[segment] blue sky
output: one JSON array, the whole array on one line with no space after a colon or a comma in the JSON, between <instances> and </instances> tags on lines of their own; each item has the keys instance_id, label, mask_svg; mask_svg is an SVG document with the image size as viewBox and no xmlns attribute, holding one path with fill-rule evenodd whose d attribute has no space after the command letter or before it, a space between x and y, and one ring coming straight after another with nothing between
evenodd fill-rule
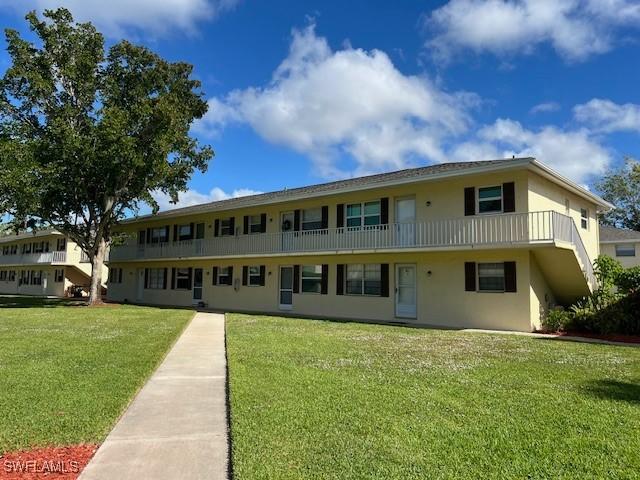
<instances>
[{"instance_id":1,"label":"blue sky","mask_svg":"<svg viewBox=\"0 0 640 480\"><path fill-rule=\"evenodd\" d=\"M125 38L146 45L168 59L191 62L210 103L210 112L192 130L203 142L211 144L217 153L206 174L194 175L181 206L256 191L267 191L375 172L448 161L476 160L514 155L532 155L586 186L629 156L640 157L640 2L633 0L547 0L353 1L168 0L160 3L153 0L0 0L1 25L25 30L23 16L27 8L69 7L79 20L92 20L112 42ZM8 60L4 48L0 56L0 68L6 68ZM169 208L166 197L158 197L163 208Z\"/></svg>"}]
</instances>

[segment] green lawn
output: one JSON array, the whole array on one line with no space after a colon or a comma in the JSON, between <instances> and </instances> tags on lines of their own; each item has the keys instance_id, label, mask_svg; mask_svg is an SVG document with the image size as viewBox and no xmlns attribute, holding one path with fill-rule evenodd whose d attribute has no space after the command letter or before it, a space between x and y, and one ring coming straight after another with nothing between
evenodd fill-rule
<instances>
[{"instance_id":1,"label":"green lawn","mask_svg":"<svg viewBox=\"0 0 640 480\"><path fill-rule=\"evenodd\" d=\"M486 479L495 478L532 479L561 478L589 479L604 478L638 478L640 470L640 348L585 344L515 336L291 319L264 316L228 315L227 334L231 397L233 470L237 479L451 478Z\"/></svg>"},{"instance_id":2,"label":"green lawn","mask_svg":"<svg viewBox=\"0 0 640 480\"><path fill-rule=\"evenodd\" d=\"M0 297L0 452L37 446L101 442L110 430L135 394L155 368L193 315L192 311L125 306L85 307L76 302L19 297Z\"/></svg>"}]
</instances>

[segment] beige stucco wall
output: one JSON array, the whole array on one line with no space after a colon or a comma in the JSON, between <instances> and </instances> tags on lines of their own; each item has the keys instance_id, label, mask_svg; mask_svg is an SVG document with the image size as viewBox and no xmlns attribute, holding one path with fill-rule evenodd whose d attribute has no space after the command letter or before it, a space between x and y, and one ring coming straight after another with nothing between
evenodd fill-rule
<instances>
[{"instance_id":1,"label":"beige stucco wall","mask_svg":"<svg viewBox=\"0 0 640 480\"><path fill-rule=\"evenodd\" d=\"M640 242L635 243L636 255L635 257L626 257L624 256L620 257L616 256L615 248L615 244L605 243L600 245L602 255L603 253L617 260L626 268L640 266ZM626 242L623 244L627 244Z\"/></svg>"},{"instance_id":2,"label":"beige stucco wall","mask_svg":"<svg viewBox=\"0 0 640 480\"><path fill-rule=\"evenodd\" d=\"M242 261L237 260L217 261L124 263L112 265L123 268L123 284L109 284L108 298L112 300L171 305L192 306L192 291L142 289L142 298L137 298L138 282L144 282L143 271L145 267L171 268L180 266L204 268L203 300L209 308L235 311L278 312L278 278L280 265L329 264L328 295L294 293L293 309L287 312L295 315L385 321L401 321L410 323L451 327L468 327L531 331L530 256L527 249L506 250L424 253L337 255L322 257L303 257L271 258ZM336 295L336 267L337 263L390 263L390 294L389 298ZM488 293L466 292L464 286L464 261L487 262L516 261L518 291L514 293ZM417 319L413 320L395 318L395 264L415 264L417 268ZM264 287L241 286L242 265L266 265L266 283ZM232 286L212 285L212 266L234 266L234 278L240 283L237 289Z\"/></svg>"},{"instance_id":3,"label":"beige stucco wall","mask_svg":"<svg viewBox=\"0 0 640 480\"><path fill-rule=\"evenodd\" d=\"M541 328L542 320L551 308L556 305L556 300L554 294L547 281L537 261L535 256L532 251L529 258L530 272L530 302L531 324L533 328L537 330Z\"/></svg>"}]
</instances>

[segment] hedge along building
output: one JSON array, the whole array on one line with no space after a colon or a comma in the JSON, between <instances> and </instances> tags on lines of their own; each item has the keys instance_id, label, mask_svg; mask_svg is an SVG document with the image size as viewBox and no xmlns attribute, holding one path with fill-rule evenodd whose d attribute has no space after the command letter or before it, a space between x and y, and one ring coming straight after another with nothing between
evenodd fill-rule
<instances>
[{"instance_id":1,"label":"hedge along building","mask_svg":"<svg viewBox=\"0 0 640 480\"><path fill-rule=\"evenodd\" d=\"M121 227L127 242L111 248L109 264L116 282L109 282L109 300L170 305L202 305L215 309L271 313L286 312L294 315L457 327L471 327L528 331L540 326L541 316L555 303L569 303L595 287L592 264L599 251L596 212L611 205L531 158L442 164L227 200L168 211L127 221Z\"/></svg>"},{"instance_id":2,"label":"hedge along building","mask_svg":"<svg viewBox=\"0 0 640 480\"><path fill-rule=\"evenodd\" d=\"M59 297L71 295L75 287L80 292L88 292L91 273L91 264L78 246L64 235L54 230L44 230L33 233L25 233L0 237L0 294L17 294L55 296ZM105 265L103 272L103 287L106 287L108 269Z\"/></svg>"}]
</instances>

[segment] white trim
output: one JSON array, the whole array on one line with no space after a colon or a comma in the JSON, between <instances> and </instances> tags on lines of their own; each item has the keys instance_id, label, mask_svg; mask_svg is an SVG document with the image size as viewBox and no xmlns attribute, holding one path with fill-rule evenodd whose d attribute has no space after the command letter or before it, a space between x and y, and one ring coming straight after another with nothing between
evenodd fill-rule
<instances>
[{"instance_id":1,"label":"white trim","mask_svg":"<svg viewBox=\"0 0 640 480\"><path fill-rule=\"evenodd\" d=\"M504 213L504 200L503 183L498 183L500 184L495 184L479 186L475 187L476 206L475 207L476 211L476 215L493 215L500 214ZM494 188L499 186L500 190L500 197L501 207L499 211L480 212L480 199L479 195L480 189ZM488 199L483 199L483 201L492 200L497 199L497 197L492 197Z\"/></svg>"}]
</instances>

